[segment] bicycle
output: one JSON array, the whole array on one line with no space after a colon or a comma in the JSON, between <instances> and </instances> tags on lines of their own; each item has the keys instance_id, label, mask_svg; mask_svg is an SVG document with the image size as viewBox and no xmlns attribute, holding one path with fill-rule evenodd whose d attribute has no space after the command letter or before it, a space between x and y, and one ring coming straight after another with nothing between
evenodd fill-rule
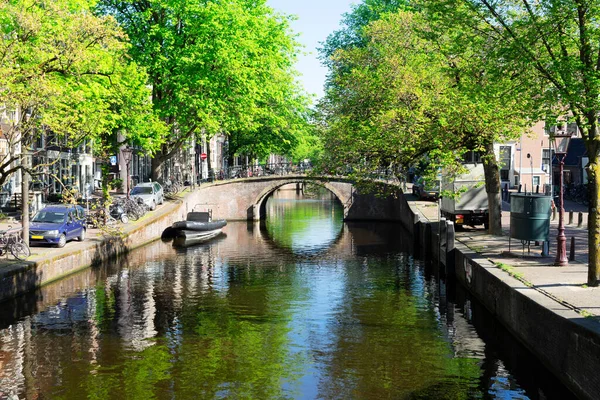
<instances>
[{"instance_id":1,"label":"bicycle","mask_svg":"<svg viewBox=\"0 0 600 400\"><path fill-rule=\"evenodd\" d=\"M163 188L164 193L168 195L174 195L181 191L183 187L183 185L178 181L171 180L167 181Z\"/></svg>"},{"instance_id":2,"label":"bicycle","mask_svg":"<svg viewBox=\"0 0 600 400\"><path fill-rule=\"evenodd\" d=\"M115 199L114 205L120 205L129 218L130 219L135 221L145 215L148 210L142 199L139 198L135 199L131 198L129 199L125 198Z\"/></svg>"},{"instance_id":3,"label":"bicycle","mask_svg":"<svg viewBox=\"0 0 600 400\"><path fill-rule=\"evenodd\" d=\"M99 228L103 227L114 228L117 226L118 220L112 216L110 212L107 212L105 208L102 207L92 211L87 215L86 220L86 225L93 228Z\"/></svg>"},{"instance_id":4,"label":"bicycle","mask_svg":"<svg viewBox=\"0 0 600 400\"><path fill-rule=\"evenodd\" d=\"M20 260L24 260L31 255L29 246L24 242L20 234L22 232L22 228L17 228L11 229L9 226L9 229L4 231L0 231L0 255L7 254L5 253L10 252L16 259Z\"/></svg>"}]
</instances>

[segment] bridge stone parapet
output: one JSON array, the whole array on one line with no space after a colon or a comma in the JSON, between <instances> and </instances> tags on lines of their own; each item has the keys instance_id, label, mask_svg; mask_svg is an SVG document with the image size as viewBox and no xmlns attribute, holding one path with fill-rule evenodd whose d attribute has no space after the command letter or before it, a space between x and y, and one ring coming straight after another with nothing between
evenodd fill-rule
<instances>
[{"instance_id":1,"label":"bridge stone parapet","mask_svg":"<svg viewBox=\"0 0 600 400\"><path fill-rule=\"evenodd\" d=\"M265 217L265 205L268 198L274 191L285 185L296 183L313 183L328 189L339 200L343 207L345 220L377 220L400 221L402 217L401 191L399 187L393 186L396 193L383 198L370 194L361 194L355 187L351 181L336 177L325 177L301 175L287 175L283 176L268 176L221 181L202 185L198 190L199 203L196 205L197 209L209 208L213 210L213 218L221 218L231 220L259 220Z\"/></svg>"}]
</instances>

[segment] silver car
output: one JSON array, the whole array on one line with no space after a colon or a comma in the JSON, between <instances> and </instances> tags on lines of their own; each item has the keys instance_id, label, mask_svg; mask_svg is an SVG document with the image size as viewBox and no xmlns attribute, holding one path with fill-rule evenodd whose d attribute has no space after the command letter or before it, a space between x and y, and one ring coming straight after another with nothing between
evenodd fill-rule
<instances>
[{"instance_id":1,"label":"silver car","mask_svg":"<svg viewBox=\"0 0 600 400\"><path fill-rule=\"evenodd\" d=\"M162 186L157 182L148 182L146 183L139 183L131 190L130 194L132 198L141 198L144 202L151 210L155 210L158 204L164 204L164 194Z\"/></svg>"}]
</instances>

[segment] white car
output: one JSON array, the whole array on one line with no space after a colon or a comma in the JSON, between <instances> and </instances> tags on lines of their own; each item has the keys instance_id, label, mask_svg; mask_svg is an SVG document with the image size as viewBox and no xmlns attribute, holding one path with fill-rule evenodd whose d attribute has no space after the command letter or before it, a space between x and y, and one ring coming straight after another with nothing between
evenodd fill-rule
<instances>
[{"instance_id":1,"label":"white car","mask_svg":"<svg viewBox=\"0 0 600 400\"><path fill-rule=\"evenodd\" d=\"M162 186L157 182L148 182L146 183L139 183L131 190L130 195L133 198L141 198L144 202L151 210L155 210L158 204L164 204L164 194Z\"/></svg>"}]
</instances>

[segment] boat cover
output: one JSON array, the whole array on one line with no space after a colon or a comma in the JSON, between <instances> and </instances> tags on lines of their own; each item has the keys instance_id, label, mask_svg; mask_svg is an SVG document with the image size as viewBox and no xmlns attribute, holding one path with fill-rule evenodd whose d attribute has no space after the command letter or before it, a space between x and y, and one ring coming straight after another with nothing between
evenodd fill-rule
<instances>
[{"instance_id":1,"label":"boat cover","mask_svg":"<svg viewBox=\"0 0 600 400\"><path fill-rule=\"evenodd\" d=\"M172 228L178 230L206 231L210 231L223 228L227 224L226 220L216 220L209 222L185 221L179 221L172 224Z\"/></svg>"}]
</instances>

